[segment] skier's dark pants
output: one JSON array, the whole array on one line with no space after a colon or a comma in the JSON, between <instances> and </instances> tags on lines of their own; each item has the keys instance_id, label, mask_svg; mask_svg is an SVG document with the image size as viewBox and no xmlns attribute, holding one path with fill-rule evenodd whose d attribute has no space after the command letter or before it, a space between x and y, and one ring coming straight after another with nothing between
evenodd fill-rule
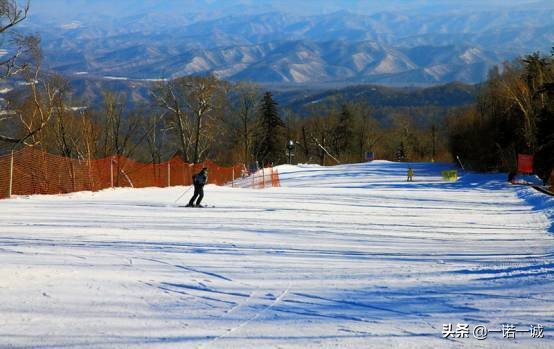
<instances>
[{"instance_id":1,"label":"skier's dark pants","mask_svg":"<svg viewBox=\"0 0 554 349\"><path fill-rule=\"evenodd\" d=\"M204 196L203 187L203 185L194 185L194 194L190 201L189 202L189 206L193 206L194 204L195 199L198 198L198 199L196 202L196 206L199 206Z\"/></svg>"}]
</instances>

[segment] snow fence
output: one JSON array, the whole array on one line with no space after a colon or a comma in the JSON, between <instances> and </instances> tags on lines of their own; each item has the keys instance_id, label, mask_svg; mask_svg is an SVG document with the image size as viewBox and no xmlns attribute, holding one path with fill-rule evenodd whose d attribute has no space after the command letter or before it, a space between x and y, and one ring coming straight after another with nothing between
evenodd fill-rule
<instances>
[{"instance_id":1,"label":"snow fence","mask_svg":"<svg viewBox=\"0 0 554 349\"><path fill-rule=\"evenodd\" d=\"M194 164L185 163L177 156L164 163L140 163L122 156L114 156L97 160L81 160L49 154L34 148L26 148L5 156L0 156L0 199L7 198L13 195L52 194L67 193L81 191L96 191L108 188L119 187L166 187L192 184L192 175L204 167L209 168L209 184L223 185L234 182L237 177L241 177L244 166L240 164L230 167L221 167L211 161Z\"/></svg>"},{"instance_id":2,"label":"snow fence","mask_svg":"<svg viewBox=\"0 0 554 349\"><path fill-rule=\"evenodd\" d=\"M244 172L241 177L235 179L232 183L233 187L260 189L275 187L280 187L280 179L279 174L277 169L272 167L267 168L262 168L253 173L246 175Z\"/></svg>"}]
</instances>

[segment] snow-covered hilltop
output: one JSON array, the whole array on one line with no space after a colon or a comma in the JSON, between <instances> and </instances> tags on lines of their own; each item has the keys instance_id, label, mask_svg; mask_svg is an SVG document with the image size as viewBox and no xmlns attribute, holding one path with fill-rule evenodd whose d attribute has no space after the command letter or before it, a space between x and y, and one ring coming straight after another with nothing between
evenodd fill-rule
<instances>
[{"instance_id":1,"label":"snow-covered hilltop","mask_svg":"<svg viewBox=\"0 0 554 349\"><path fill-rule=\"evenodd\" d=\"M547 348L554 344L554 245L553 200L526 188L505 184L505 176L466 174L456 183L443 182L439 173L450 166L437 164L404 164L379 162L331 167L307 166L279 166L282 187L262 190L206 186L207 209L191 209L172 205L186 188L121 189L59 196L38 196L0 201L0 348L247 348L278 347L311 348L330 347L353 348L446 348L450 347ZM534 325L544 326L544 338L532 338L530 332L515 333L515 340L495 331L509 324L524 332ZM469 325L468 338L442 337L447 326ZM474 338L473 328L484 325L491 331L483 342ZM414 183L406 183L406 169L411 165L415 169Z\"/></svg>"},{"instance_id":2,"label":"snow-covered hilltop","mask_svg":"<svg viewBox=\"0 0 554 349\"><path fill-rule=\"evenodd\" d=\"M454 82L479 83L486 79L488 71L494 66L535 51L549 53L552 45L554 9L552 1L541 0L479 1L402 0L376 1L335 0L331 1L254 1L232 0L221 1L181 0L149 1L122 0L116 1L50 0L33 2L26 32L40 32L45 62L49 68L68 76L86 70L93 76L115 76L133 79L153 79L182 76L214 74L222 79L233 81L249 80L263 84L296 85L342 84L374 83L405 86L439 84Z\"/></svg>"}]
</instances>

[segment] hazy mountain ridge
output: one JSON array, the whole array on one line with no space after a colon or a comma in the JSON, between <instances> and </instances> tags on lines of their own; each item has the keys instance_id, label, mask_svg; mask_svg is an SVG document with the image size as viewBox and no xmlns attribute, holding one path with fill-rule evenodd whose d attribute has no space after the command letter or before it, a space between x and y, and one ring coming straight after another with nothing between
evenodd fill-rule
<instances>
[{"instance_id":1,"label":"hazy mountain ridge","mask_svg":"<svg viewBox=\"0 0 554 349\"><path fill-rule=\"evenodd\" d=\"M336 105L336 103L366 103L376 108L397 107L422 107L426 106L446 108L466 105L474 103L480 85L471 85L459 83L450 83L429 87L391 87L369 84L361 84L339 87L301 85L297 86L289 84L282 85L260 86L260 91L271 90L281 109L288 109L304 116L314 106ZM97 78L90 76L78 76L70 79L69 83L71 88L70 105L74 107L88 106L94 109L101 108L103 104L103 95L105 91L111 91L119 93L124 99L128 109L147 107L153 106L152 89L157 81ZM8 81L0 86L0 97L16 96L27 90L27 87L14 81Z\"/></svg>"},{"instance_id":2,"label":"hazy mountain ridge","mask_svg":"<svg viewBox=\"0 0 554 349\"><path fill-rule=\"evenodd\" d=\"M301 115L309 113L312 108L319 106L325 108L338 103L355 103L359 102L366 103L374 108L422 107L437 107L444 108L468 105L474 102L480 86L455 83L425 88L394 88L376 85L355 85L338 89L330 89L322 91L309 91L302 93L298 91L276 91L275 96L276 100L283 106Z\"/></svg>"},{"instance_id":3,"label":"hazy mountain ridge","mask_svg":"<svg viewBox=\"0 0 554 349\"><path fill-rule=\"evenodd\" d=\"M154 78L213 73L221 78L231 80L249 80L259 82L309 83L316 82L377 82L384 83L402 80L409 83L438 83L451 81L478 82L490 66L500 59L494 52L487 52L475 47L461 46L423 47L417 48L397 48L371 41L351 43L343 41L317 42L302 41L285 41L255 45L208 49L175 50L168 51L157 45L147 46L139 45L112 51L97 52L94 59L78 53L55 61L52 68L70 74L81 70L97 76L108 75L124 76L135 78Z\"/></svg>"},{"instance_id":4,"label":"hazy mountain ridge","mask_svg":"<svg viewBox=\"0 0 554 349\"><path fill-rule=\"evenodd\" d=\"M473 103L478 92L479 86L459 83L452 83L430 87L415 87L405 88L367 84L355 85L337 88L286 85L286 89L278 86L260 86L260 91L267 90L272 90L281 110L287 109L304 116L312 107L317 106L333 105L337 103L361 102L366 103L376 108L417 107L427 106L444 108L467 105ZM71 88L70 104L75 107L88 106L94 109L103 107L103 92L112 91L120 93L125 99L127 107L131 109L152 106L154 102L152 98L152 89L156 82L141 80L107 79L87 76L73 78L69 80ZM0 86L5 89L8 94L17 93L26 87L8 83Z\"/></svg>"},{"instance_id":5,"label":"hazy mountain ridge","mask_svg":"<svg viewBox=\"0 0 554 349\"><path fill-rule=\"evenodd\" d=\"M246 79L266 83L376 82L381 83L424 84L457 81L472 83L482 81L491 66L524 54L538 50L548 52L554 40L554 7L544 3L536 8L515 6L494 10L427 13L386 12L362 14L343 11L313 15L292 14L276 11L261 13L243 4L230 2L237 8L228 16L170 13L171 6L166 4L162 12L149 12L117 17L101 16L84 19L82 23L67 17L63 22L52 20L47 25L39 18L27 25L28 29L41 31L48 68L68 74L87 72L96 76L113 75L135 78L154 78L213 73L228 80Z\"/></svg>"}]
</instances>

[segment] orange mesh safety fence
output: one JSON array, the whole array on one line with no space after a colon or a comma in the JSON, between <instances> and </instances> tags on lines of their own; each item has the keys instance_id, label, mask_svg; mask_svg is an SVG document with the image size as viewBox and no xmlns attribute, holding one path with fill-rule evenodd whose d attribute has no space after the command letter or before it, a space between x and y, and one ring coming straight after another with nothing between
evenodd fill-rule
<instances>
[{"instance_id":1,"label":"orange mesh safety fence","mask_svg":"<svg viewBox=\"0 0 554 349\"><path fill-rule=\"evenodd\" d=\"M192 176L204 167L209 169L209 184L224 185L234 180L236 175L241 173L243 166L221 167L211 161L197 164L190 164L183 162L179 157L174 157L166 162L157 164L149 163L140 163L122 156L115 156L104 159L85 161L49 154L33 148L26 148L17 152L0 157L0 199L10 197L10 184L12 195L50 194L67 193L81 191L96 191L112 187L132 187L136 188L151 187L162 187L192 184Z\"/></svg>"},{"instance_id":2,"label":"orange mesh safety fence","mask_svg":"<svg viewBox=\"0 0 554 349\"><path fill-rule=\"evenodd\" d=\"M275 187L280 187L280 178L277 169L271 167L267 168L264 168L257 171L249 176L244 176L234 181L234 186L244 188L248 188L261 189Z\"/></svg>"},{"instance_id":3,"label":"orange mesh safety fence","mask_svg":"<svg viewBox=\"0 0 554 349\"><path fill-rule=\"evenodd\" d=\"M271 175L271 179L272 187L280 187L280 178L277 169L272 169Z\"/></svg>"},{"instance_id":4,"label":"orange mesh safety fence","mask_svg":"<svg viewBox=\"0 0 554 349\"><path fill-rule=\"evenodd\" d=\"M0 198L4 198L8 196L9 187L10 183L10 171L11 155L6 156L0 156Z\"/></svg>"}]
</instances>

